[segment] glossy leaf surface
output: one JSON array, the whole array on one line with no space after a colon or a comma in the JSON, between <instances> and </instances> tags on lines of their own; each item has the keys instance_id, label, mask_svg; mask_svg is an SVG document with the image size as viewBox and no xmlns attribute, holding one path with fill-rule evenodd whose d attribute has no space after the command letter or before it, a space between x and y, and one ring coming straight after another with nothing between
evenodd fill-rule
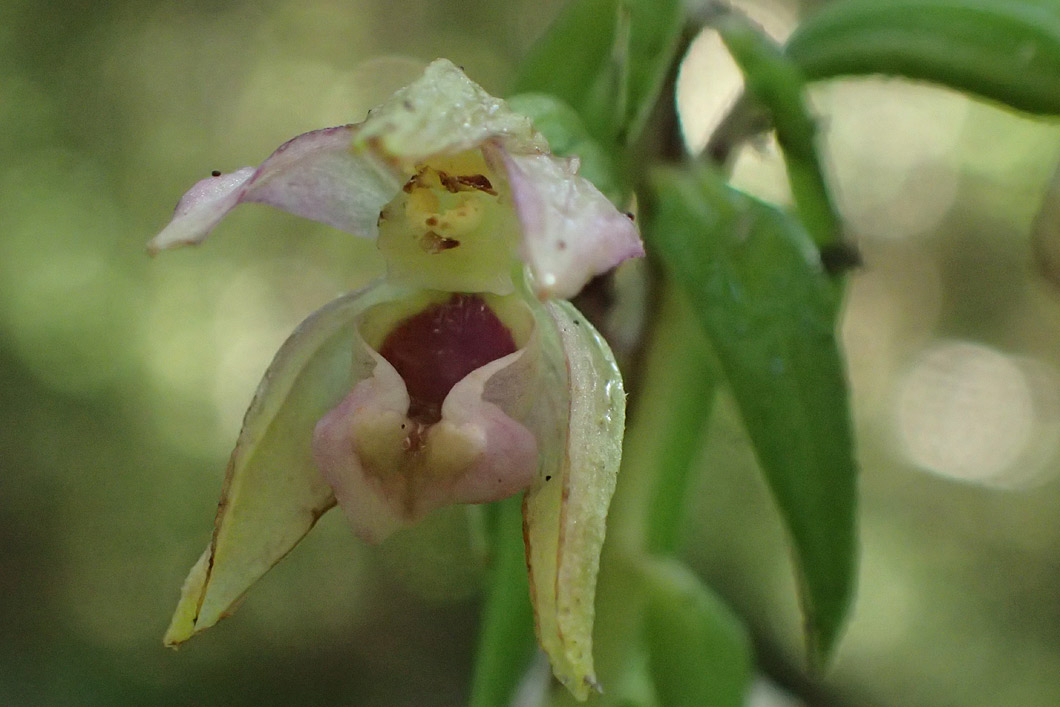
<instances>
[{"instance_id":1,"label":"glossy leaf surface","mask_svg":"<svg viewBox=\"0 0 1060 707\"><path fill-rule=\"evenodd\" d=\"M810 237L790 217L727 186L719 175L703 168L697 172L663 171L654 174L658 214L652 229L656 251L677 283L685 290L713 346L738 405L761 466L790 533L797 564L811 660L824 661L832 649L845 618L853 588L856 564L856 475L844 367L835 339L836 301Z\"/></svg>"}]
</instances>

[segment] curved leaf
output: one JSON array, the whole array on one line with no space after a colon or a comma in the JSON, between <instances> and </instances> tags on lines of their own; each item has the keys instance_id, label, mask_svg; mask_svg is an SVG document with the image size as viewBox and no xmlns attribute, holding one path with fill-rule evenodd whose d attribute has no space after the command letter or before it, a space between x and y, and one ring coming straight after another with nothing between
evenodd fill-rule
<instances>
[{"instance_id":1,"label":"curved leaf","mask_svg":"<svg viewBox=\"0 0 1060 707\"><path fill-rule=\"evenodd\" d=\"M812 242L797 223L781 212L728 187L719 176L703 168L697 172L661 171L654 175L658 212L651 231L657 251L678 285L686 291L713 346L737 402L761 466L790 533L797 562L811 661L826 660L844 622L854 585L856 561L856 475L844 369L835 338L836 300Z\"/></svg>"},{"instance_id":2,"label":"curved leaf","mask_svg":"<svg viewBox=\"0 0 1060 707\"><path fill-rule=\"evenodd\" d=\"M1060 114L1060 3L1050 0L855 0L831 3L802 23L787 43L785 51L811 80L847 75L890 74L934 82L990 99L1030 113Z\"/></svg>"},{"instance_id":3,"label":"curved leaf","mask_svg":"<svg viewBox=\"0 0 1060 707\"><path fill-rule=\"evenodd\" d=\"M727 606L717 597L684 565L674 560L657 560L646 564L645 577L648 599L645 614L645 635L650 654L650 667L661 702L669 707L741 707L745 702L750 683L752 660L750 642L744 627Z\"/></svg>"}]
</instances>

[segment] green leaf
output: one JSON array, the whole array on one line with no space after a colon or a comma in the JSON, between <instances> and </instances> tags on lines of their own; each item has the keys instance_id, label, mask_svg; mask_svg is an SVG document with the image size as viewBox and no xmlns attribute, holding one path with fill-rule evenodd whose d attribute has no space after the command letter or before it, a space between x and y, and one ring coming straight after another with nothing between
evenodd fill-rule
<instances>
[{"instance_id":1,"label":"green leaf","mask_svg":"<svg viewBox=\"0 0 1060 707\"><path fill-rule=\"evenodd\" d=\"M656 560L646 566L646 580L648 599L645 615L645 636L650 655L650 668L661 704L671 707L739 707L745 703L750 681L752 660L750 642L744 627L727 606L717 597L684 565L674 560Z\"/></svg>"},{"instance_id":2,"label":"green leaf","mask_svg":"<svg viewBox=\"0 0 1060 707\"><path fill-rule=\"evenodd\" d=\"M853 590L856 564L856 475L844 369L835 338L837 302L812 242L796 222L782 212L730 188L716 173L703 168L694 172L667 170L653 174L658 207L650 242L677 283L686 291L714 348L740 410L760 464L789 531L797 563L810 657L813 664L827 660L843 624Z\"/></svg>"},{"instance_id":3,"label":"green leaf","mask_svg":"<svg viewBox=\"0 0 1060 707\"><path fill-rule=\"evenodd\" d=\"M657 98L676 51L683 21L682 4L679 0L573 0L530 52L516 80L513 93L542 92L556 95L579 113L592 136L604 144L616 142L628 144L636 140Z\"/></svg>"},{"instance_id":4,"label":"green leaf","mask_svg":"<svg viewBox=\"0 0 1060 707\"><path fill-rule=\"evenodd\" d=\"M734 13L725 13L715 25L734 59L743 71L748 92L769 112L782 151L796 206L803 223L818 245L835 243L841 240L840 224L825 181L816 149L816 125L807 108L804 99L804 79L802 73L771 39L756 29L745 19Z\"/></svg>"},{"instance_id":5,"label":"green leaf","mask_svg":"<svg viewBox=\"0 0 1060 707\"><path fill-rule=\"evenodd\" d=\"M657 329L649 344L640 373L644 386L637 400L636 426L627 433L627 449L632 461L653 470L654 475L647 514L647 549L654 555L668 555L677 552L686 516L691 479L713 407L720 378L717 362L684 294L669 285L661 294L656 312Z\"/></svg>"},{"instance_id":6,"label":"green leaf","mask_svg":"<svg viewBox=\"0 0 1060 707\"><path fill-rule=\"evenodd\" d=\"M1060 165L1058 165L1047 187L1031 230L1031 240L1033 256L1039 274L1054 285L1060 285Z\"/></svg>"},{"instance_id":7,"label":"green leaf","mask_svg":"<svg viewBox=\"0 0 1060 707\"><path fill-rule=\"evenodd\" d=\"M535 128L545 136L553 154L564 156L577 156L580 161L579 174L588 179L618 207L623 207L628 197L628 187L623 185L613 160L597 141L590 136L576 111L567 104L552 95L539 93L518 94L506 100L509 106L518 113L528 117L532 120Z\"/></svg>"},{"instance_id":8,"label":"green leaf","mask_svg":"<svg viewBox=\"0 0 1060 707\"><path fill-rule=\"evenodd\" d=\"M811 80L847 75L888 74L930 81L987 98L1030 113L1060 114L1060 3L1051 0L914 0L854 0L829 4L806 20L790 38L785 51Z\"/></svg>"}]
</instances>

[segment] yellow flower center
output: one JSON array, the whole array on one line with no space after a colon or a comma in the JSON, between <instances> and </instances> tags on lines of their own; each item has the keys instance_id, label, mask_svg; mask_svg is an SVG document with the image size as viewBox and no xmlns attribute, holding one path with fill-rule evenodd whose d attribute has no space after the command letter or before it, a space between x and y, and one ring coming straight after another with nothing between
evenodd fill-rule
<instances>
[{"instance_id":1,"label":"yellow flower center","mask_svg":"<svg viewBox=\"0 0 1060 707\"><path fill-rule=\"evenodd\" d=\"M421 288L455 292L487 292L502 295L513 292L512 272L518 243L518 223L511 205L504 176L491 171L479 152L473 151L434 160L421 166L380 214L378 247L387 260L389 277Z\"/></svg>"}]
</instances>

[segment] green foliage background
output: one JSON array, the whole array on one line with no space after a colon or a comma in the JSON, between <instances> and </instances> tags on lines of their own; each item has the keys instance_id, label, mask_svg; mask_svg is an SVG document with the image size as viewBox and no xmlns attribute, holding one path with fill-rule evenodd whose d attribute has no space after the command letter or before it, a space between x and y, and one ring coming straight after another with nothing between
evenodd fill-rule
<instances>
[{"instance_id":1,"label":"green foliage background","mask_svg":"<svg viewBox=\"0 0 1060 707\"><path fill-rule=\"evenodd\" d=\"M237 615L176 654L162 649L161 637L185 573L206 542L227 454L256 381L285 335L312 309L380 274L373 245L261 207L237 212L207 245L149 260L143 249L184 189L211 170L255 164L287 138L313 128L353 121L413 73L410 63L372 59L382 54L452 59L489 90L504 94L520 59L558 9L560 2L399 2L47 3L7 0L0 7L0 627L0 704L245 704L456 705L465 703L478 609L478 569L439 550L416 556L361 547L334 513L253 591ZM1045 366L1042 411L1058 393L1054 369L1060 362L1060 295L1032 268L1028 232L1060 149L1060 127L952 96L935 103L904 84L870 82L821 100L840 111L847 102L878 105L890 121L863 110L831 123L855 146L826 152L840 199L868 266L851 276L843 330L850 360L862 477L862 568L854 615L829 677L813 682L803 670L799 621L784 536L730 402L723 399L707 437L682 554L751 625L760 667L813 705L1060 705L1060 461L1053 447L1020 463L1045 469L1040 486L1005 492L923 474L897 448L892 414L902 373L930 343L944 337L980 342ZM951 146L908 163L927 193L943 174L957 186L950 203L929 226L900 239L880 236L923 207L908 187L871 213L852 212L889 179L871 144L943 131ZM783 197L780 179L766 165L736 172L756 190ZM1056 420L1038 419L1034 435L1057 434Z\"/></svg>"}]
</instances>

